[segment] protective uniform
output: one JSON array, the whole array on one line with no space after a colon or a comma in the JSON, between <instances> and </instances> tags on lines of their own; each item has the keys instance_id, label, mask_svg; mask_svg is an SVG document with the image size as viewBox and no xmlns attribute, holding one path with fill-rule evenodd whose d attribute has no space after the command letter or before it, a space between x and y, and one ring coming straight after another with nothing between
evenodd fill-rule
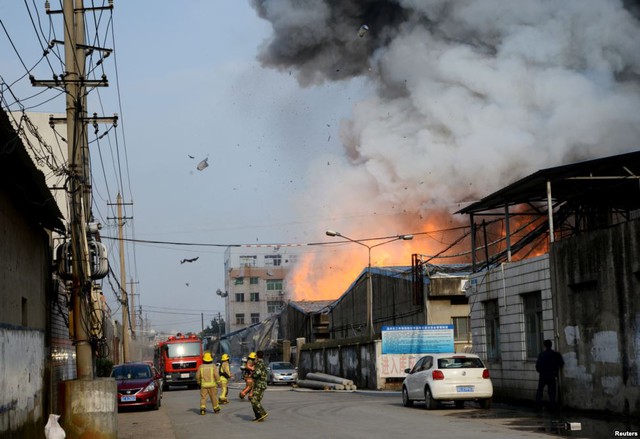
<instances>
[{"instance_id":1,"label":"protective uniform","mask_svg":"<svg viewBox=\"0 0 640 439\"><path fill-rule=\"evenodd\" d=\"M197 382L200 387L200 414L203 415L206 413L206 408L207 394L212 402L214 413L218 413L220 409L217 396L217 384L219 383L220 379L217 368L210 353L206 352L203 356L203 364L197 370L196 376Z\"/></svg>"},{"instance_id":2,"label":"protective uniform","mask_svg":"<svg viewBox=\"0 0 640 439\"><path fill-rule=\"evenodd\" d=\"M251 352L248 356L247 362L243 371L243 378L246 384L245 388L241 391L239 395L240 399L243 399L247 396L251 397L254 382L253 375L254 367L256 359L256 352Z\"/></svg>"},{"instance_id":3,"label":"protective uniform","mask_svg":"<svg viewBox=\"0 0 640 439\"><path fill-rule=\"evenodd\" d=\"M233 376L230 371L229 360L229 354L223 354L221 358L221 363L219 369L220 381L221 389L221 393L219 398L220 404L228 404L228 382Z\"/></svg>"},{"instance_id":4,"label":"protective uniform","mask_svg":"<svg viewBox=\"0 0 640 439\"><path fill-rule=\"evenodd\" d=\"M253 390L250 399L255 416L254 421L263 421L269 415L264 409L261 403L264 393L267 388L267 369L263 359L262 351L256 361L253 374L254 382Z\"/></svg>"}]
</instances>

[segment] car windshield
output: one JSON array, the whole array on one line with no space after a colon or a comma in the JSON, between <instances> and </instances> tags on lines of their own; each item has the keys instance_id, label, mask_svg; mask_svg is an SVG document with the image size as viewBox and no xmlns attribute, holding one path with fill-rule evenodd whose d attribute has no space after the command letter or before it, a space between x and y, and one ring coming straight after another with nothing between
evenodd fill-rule
<instances>
[{"instance_id":1,"label":"car windshield","mask_svg":"<svg viewBox=\"0 0 640 439\"><path fill-rule=\"evenodd\" d=\"M152 377L151 368L146 365L123 365L114 367L112 371L111 376L117 379L147 379Z\"/></svg>"},{"instance_id":2,"label":"car windshield","mask_svg":"<svg viewBox=\"0 0 640 439\"><path fill-rule=\"evenodd\" d=\"M272 369L275 370L281 370L294 369L293 365L291 363L281 362L279 363L272 363Z\"/></svg>"},{"instance_id":3,"label":"car windshield","mask_svg":"<svg viewBox=\"0 0 640 439\"><path fill-rule=\"evenodd\" d=\"M464 368L485 368L482 362L479 358L459 357L452 357L448 358L442 358L438 359L438 369Z\"/></svg>"},{"instance_id":4,"label":"car windshield","mask_svg":"<svg viewBox=\"0 0 640 439\"><path fill-rule=\"evenodd\" d=\"M192 357L201 355L201 344L198 342L193 342L189 343L172 343L167 345L168 350L167 355L170 358Z\"/></svg>"}]
</instances>

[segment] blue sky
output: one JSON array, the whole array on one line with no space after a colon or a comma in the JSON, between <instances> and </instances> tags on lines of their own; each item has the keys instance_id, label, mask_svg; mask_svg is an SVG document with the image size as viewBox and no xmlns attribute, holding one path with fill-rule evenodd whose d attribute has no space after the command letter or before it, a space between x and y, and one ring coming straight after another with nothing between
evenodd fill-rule
<instances>
[{"instance_id":1,"label":"blue sky","mask_svg":"<svg viewBox=\"0 0 640 439\"><path fill-rule=\"evenodd\" d=\"M125 236L145 240L225 244L306 242L323 239L325 229L316 226L316 217L304 218L295 213L291 201L305 190L305 167L320 155L335 154L339 150L338 122L348 115L355 98L367 88L361 80L301 89L291 74L261 67L256 58L258 48L270 34L271 24L259 18L248 2L209 0L184 2L115 2L112 21L116 55L104 60L111 87L99 90L105 116L121 112L117 140L128 158L129 169L124 182L124 202L134 204L126 209L126 215L135 217L126 223ZM133 280L136 299L157 330L184 331L200 330L200 311L205 312L205 323L220 311L224 317L224 303L214 292L224 288L223 247L187 247L153 244L128 245L126 277ZM24 2L1 2L0 17L25 64L31 66L42 54ZM118 187L114 161L106 155L106 180L93 150L95 197L104 225L103 236L118 236L108 203L114 203ZM0 75L9 84L25 72L4 31L0 36ZM25 78L11 87L22 98L37 93ZM47 33L49 26L42 2L27 2L30 12L39 14ZM65 103L58 99L31 110L62 113ZM118 248L107 240L112 268L119 274ZM106 285L105 294L117 320L120 316L115 296ZM51 71L40 66L34 72L37 79L50 79ZM50 16L61 40L61 15ZM93 92L89 111L102 113ZM196 170L197 163L208 157L209 168ZM181 259L200 256L197 262L180 264ZM109 181L111 200L106 195L103 180ZM110 31L104 19L100 28L103 35ZM105 46L113 47L110 33ZM122 112L116 102L120 92Z\"/></svg>"}]
</instances>

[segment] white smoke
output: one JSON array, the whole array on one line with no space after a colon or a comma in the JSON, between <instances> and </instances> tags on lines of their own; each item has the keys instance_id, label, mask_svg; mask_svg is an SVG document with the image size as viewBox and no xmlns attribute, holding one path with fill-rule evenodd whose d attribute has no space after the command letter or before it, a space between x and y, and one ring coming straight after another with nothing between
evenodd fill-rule
<instances>
[{"instance_id":1,"label":"white smoke","mask_svg":"<svg viewBox=\"0 0 640 439\"><path fill-rule=\"evenodd\" d=\"M259 56L265 65L295 70L302 85L363 75L375 82L379 94L354 106L352 118L340 127L346 156L335 160L336 166L328 167L317 164L310 168L311 185L304 204L305 209L370 215L359 220L358 230L380 230L381 214L399 213L404 224L415 224L434 210L453 210L459 208L458 202L477 199L539 169L638 149L640 134L640 23L620 0L567 0L560 2L544 0L495 0L299 1L253 0L259 13L274 24L274 36ZM363 23L369 26L368 34L359 39L356 32Z\"/></svg>"}]
</instances>

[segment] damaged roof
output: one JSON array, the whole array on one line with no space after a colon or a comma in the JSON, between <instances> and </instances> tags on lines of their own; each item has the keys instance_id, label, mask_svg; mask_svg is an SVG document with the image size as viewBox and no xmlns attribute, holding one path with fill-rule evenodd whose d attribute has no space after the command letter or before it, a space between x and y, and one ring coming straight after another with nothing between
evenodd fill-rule
<instances>
[{"instance_id":1,"label":"damaged roof","mask_svg":"<svg viewBox=\"0 0 640 439\"><path fill-rule=\"evenodd\" d=\"M558 202L574 202L578 204L630 211L640 209L640 151L633 152L544 169L538 171L511 184L456 212L460 214L473 214L498 209L517 204L543 202L547 200L547 182L550 182L552 198Z\"/></svg>"}]
</instances>

